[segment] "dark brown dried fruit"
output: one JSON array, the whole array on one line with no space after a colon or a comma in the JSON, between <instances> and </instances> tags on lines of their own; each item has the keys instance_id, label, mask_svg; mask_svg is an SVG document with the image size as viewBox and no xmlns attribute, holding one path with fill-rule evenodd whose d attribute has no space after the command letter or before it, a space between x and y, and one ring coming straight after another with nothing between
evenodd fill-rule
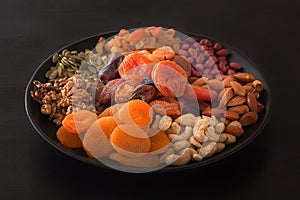
<instances>
[{"instance_id":1,"label":"dark brown dried fruit","mask_svg":"<svg viewBox=\"0 0 300 200\"><path fill-rule=\"evenodd\" d=\"M175 55L173 59L173 61L183 68L185 72L186 72L188 77L192 74L191 73L192 68L191 64L185 57L177 55Z\"/></svg>"},{"instance_id":2,"label":"dark brown dried fruit","mask_svg":"<svg viewBox=\"0 0 300 200\"><path fill-rule=\"evenodd\" d=\"M138 85L132 92L132 96L131 94L130 100L135 99L140 99L148 103L154 100L157 96L157 89L152 85L140 84L142 85Z\"/></svg>"},{"instance_id":3,"label":"dark brown dried fruit","mask_svg":"<svg viewBox=\"0 0 300 200\"><path fill-rule=\"evenodd\" d=\"M114 102L114 95L115 91L117 88L123 81L122 79L114 79L110 81L103 87L103 89L99 98L99 103L103 105L110 105L113 100Z\"/></svg>"}]
</instances>

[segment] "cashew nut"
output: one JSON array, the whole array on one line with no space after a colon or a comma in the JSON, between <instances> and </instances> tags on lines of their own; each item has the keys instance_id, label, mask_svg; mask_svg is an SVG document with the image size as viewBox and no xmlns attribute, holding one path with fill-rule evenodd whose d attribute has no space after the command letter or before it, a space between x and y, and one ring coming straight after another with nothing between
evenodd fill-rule
<instances>
[{"instance_id":1,"label":"cashew nut","mask_svg":"<svg viewBox=\"0 0 300 200\"><path fill-rule=\"evenodd\" d=\"M176 122L174 122L170 125L172 126L165 132L168 134L179 134L181 129L180 125Z\"/></svg>"},{"instance_id":2,"label":"cashew nut","mask_svg":"<svg viewBox=\"0 0 300 200\"><path fill-rule=\"evenodd\" d=\"M158 129L159 127L159 123L161 119L161 116L159 115L155 115L155 118L152 124L151 128Z\"/></svg>"},{"instance_id":3,"label":"cashew nut","mask_svg":"<svg viewBox=\"0 0 300 200\"><path fill-rule=\"evenodd\" d=\"M158 128L163 131L165 131L170 128L170 127L172 123L172 118L166 115L164 116L160 119L160 120L158 124Z\"/></svg>"},{"instance_id":4,"label":"cashew nut","mask_svg":"<svg viewBox=\"0 0 300 200\"><path fill-rule=\"evenodd\" d=\"M167 156L172 155L170 154L174 154L174 149L172 148L168 148L164 153L164 154L160 156L160 161L161 163L165 162Z\"/></svg>"},{"instance_id":5,"label":"cashew nut","mask_svg":"<svg viewBox=\"0 0 300 200\"><path fill-rule=\"evenodd\" d=\"M199 148L201 148L201 143L193 137L190 137L190 143L196 147Z\"/></svg>"},{"instance_id":6,"label":"cashew nut","mask_svg":"<svg viewBox=\"0 0 300 200\"><path fill-rule=\"evenodd\" d=\"M207 127L209 128L204 132L206 133L206 137L210 140L215 141L217 141L219 137L219 135L215 133L215 129L214 128L210 126L211 127Z\"/></svg>"},{"instance_id":7,"label":"cashew nut","mask_svg":"<svg viewBox=\"0 0 300 200\"><path fill-rule=\"evenodd\" d=\"M180 140L182 141L175 142L173 147L176 152L180 151L181 150L190 146L190 142L189 142L186 140Z\"/></svg>"},{"instance_id":8,"label":"cashew nut","mask_svg":"<svg viewBox=\"0 0 300 200\"><path fill-rule=\"evenodd\" d=\"M201 117L195 117L193 114L189 113L190 114L186 114L179 116L176 120L175 118L175 122L177 122L177 123L185 126L189 126L194 127L196 123L200 118L201 120Z\"/></svg>"},{"instance_id":9,"label":"cashew nut","mask_svg":"<svg viewBox=\"0 0 300 200\"><path fill-rule=\"evenodd\" d=\"M221 151L225 148L225 144L223 143L216 143L214 147L212 149L206 156L207 158L211 156L216 153L220 152Z\"/></svg>"},{"instance_id":10,"label":"cashew nut","mask_svg":"<svg viewBox=\"0 0 300 200\"><path fill-rule=\"evenodd\" d=\"M227 142L226 140L225 144L231 144L236 142L236 137L235 136L230 134L226 134L227 136Z\"/></svg>"},{"instance_id":11,"label":"cashew nut","mask_svg":"<svg viewBox=\"0 0 300 200\"><path fill-rule=\"evenodd\" d=\"M193 128L189 126L186 126L184 132L178 135L175 135L172 139L172 141L177 142L175 141L188 140L193 134Z\"/></svg>"},{"instance_id":12,"label":"cashew nut","mask_svg":"<svg viewBox=\"0 0 300 200\"><path fill-rule=\"evenodd\" d=\"M211 142L207 143L201 145L203 146L199 149L199 153L202 157L206 157L213 149L216 144L216 142Z\"/></svg>"},{"instance_id":13,"label":"cashew nut","mask_svg":"<svg viewBox=\"0 0 300 200\"><path fill-rule=\"evenodd\" d=\"M171 164L175 166L185 165L186 164L190 161L191 157L192 156L190 151L184 151L182 155L171 154L168 156L167 156L165 160L166 164L170 165Z\"/></svg>"},{"instance_id":14,"label":"cashew nut","mask_svg":"<svg viewBox=\"0 0 300 200\"><path fill-rule=\"evenodd\" d=\"M205 136L205 132L204 132L207 128L210 122L209 118L204 118L199 120L198 120L193 129L193 132L194 138L200 142L203 142L207 140L207 137Z\"/></svg>"},{"instance_id":15,"label":"cashew nut","mask_svg":"<svg viewBox=\"0 0 300 200\"><path fill-rule=\"evenodd\" d=\"M192 160L197 161L201 161L203 158L199 155L201 154L197 153L192 155Z\"/></svg>"},{"instance_id":16,"label":"cashew nut","mask_svg":"<svg viewBox=\"0 0 300 200\"><path fill-rule=\"evenodd\" d=\"M225 124L223 123L219 123L215 126L215 130L217 134L221 134L224 130L225 128Z\"/></svg>"},{"instance_id":17,"label":"cashew nut","mask_svg":"<svg viewBox=\"0 0 300 200\"><path fill-rule=\"evenodd\" d=\"M212 116L210 119L210 126L214 127L215 126L219 123L218 122L215 116Z\"/></svg>"},{"instance_id":18,"label":"cashew nut","mask_svg":"<svg viewBox=\"0 0 300 200\"><path fill-rule=\"evenodd\" d=\"M226 142L228 137L226 136L228 135L223 133L221 134L220 135L217 142L221 142L222 143Z\"/></svg>"},{"instance_id":19,"label":"cashew nut","mask_svg":"<svg viewBox=\"0 0 300 200\"><path fill-rule=\"evenodd\" d=\"M233 135L225 133L222 133L219 138L218 141L220 143L230 144L236 142L236 137Z\"/></svg>"}]
</instances>

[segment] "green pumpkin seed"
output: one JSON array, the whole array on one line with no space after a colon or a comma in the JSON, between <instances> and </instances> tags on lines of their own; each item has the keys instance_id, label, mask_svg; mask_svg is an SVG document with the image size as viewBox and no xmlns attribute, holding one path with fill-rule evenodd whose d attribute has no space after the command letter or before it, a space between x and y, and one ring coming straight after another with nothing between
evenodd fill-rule
<instances>
[{"instance_id":1,"label":"green pumpkin seed","mask_svg":"<svg viewBox=\"0 0 300 200\"><path fill-rule=\"evenodd\" d=\"M96 67L92 66L88 66L88 70L92 73L93 73L93 74L97 72Z\"/></svg>"},{"instance_id":2,"label":"green pumpkin seed","mask_svg":"<svg viewBox=\"0 0 300 200\"><path fill-rule=\"evenodd\" d=\"M68 61L66 57L63 57L61 60L62 64L64 64L66 66L70 67L71 65Z\"/></svg>"},{"instance_id":3,"label":"green pumpkin seed","mask_svg":"<svg viewBox=\"0 0 300 200\"><path fill-rule=\"evenodd\" d=\"M66 69L63 73L63 76L66 76L64 77L68 76L68 71Z\"/></svg>"},{"instance_id":4,"label":"green pumpkin seed","mask_svg":"<svg viewBox=\"0 0 300 200\"><path fill-rule=\"evenodd\" d=\"M50 78L49 77L52 72L51 70L50 70L46 72L45 75L46 78Z\"/></svg>"},{"instance_id":5,"label":"green pumpkin seed","mask_svg":"<svg viewBox=\"0 0 300 200\"><path fill-rule=\"evenodd\" d=\"M86 54L84 52L80 52L78 55L80 58L85 59L86 58Z\"/></svg>"},{"instance_id":6,"label":"green pumpkin seed","mask_svg":"<svg viewBox=\"0 0 300 200\"><path fill-rule=\"evenodd\" d=\"M63 72L63 69L60 67L59 66L57 70L58 74L58 77L61 77Z\"/></svg>"},{"instance_id":7,"label":"green pumpkin seed","mask_svg":"<svg viewBox=\"0 0 300 200\"><path fill-rule=\"evenodd\" d=\"M66 70L69 72L75 72L76 70L72 68L67 68Z\"/></svg>"},{"instance_id":8,"label":"green pumpkin seed","mask_svg":"<svg viewBox=\"0 0 300 200\"><path fill-rule=\"evenodd\" d=\"M65 54L69 51L66 49L64 49L61 54L64 56L65 56Z\"/></svg>"},{"instance_id":9,"label":"green pumpkin seed","mask_svg":"<svg viewBox=\"0 0 300 200\"><path fill-rule=\"evenodd\" d=\"M75 74L72 72L68 72L68 76L71 77Z\"/></svg>"},{"instance_id":10,"label":"green pumpkin seed","mask_svg":"<svg viewBox=\"0 0 300 200\"><path fill-rule=\"evenodd\" d=\"M77 66L78 64L77 63L72 61L69 59L68 61L72 66L70 67L74 66Z\"/></svg>"},{"instance_id":11,"label":"green pumpkin seed","mask_svg":"<svg viewBox=\"0 0 300 200\"><path fill-rule=\"evenodd\" d=\"M51 72L51 74L49 75L49 79L55 79L57 77L58 73L57 71L55 71Z\"/></svg>"},{"instance_id":12,"label":"green pumpkin seed","mask_svg":"<svg viewBox=\"0 0 300 200\"><path fill-rule=\"evenodd\" d=\"M58 53L55 53L52 58L52 62L55 63L58 61L59 57Z\"/></svg>"},{"instance_id":13,"label":"green pumpkin seed","mask_svg":"<svg viewBox=\"0 0 300 200\"><path fill-rule=\"evenodd\" d=\"M90 71L85 69L86 70L82 70L83 72L83 74L90 74Z\"/></svg>"}]
</instances>

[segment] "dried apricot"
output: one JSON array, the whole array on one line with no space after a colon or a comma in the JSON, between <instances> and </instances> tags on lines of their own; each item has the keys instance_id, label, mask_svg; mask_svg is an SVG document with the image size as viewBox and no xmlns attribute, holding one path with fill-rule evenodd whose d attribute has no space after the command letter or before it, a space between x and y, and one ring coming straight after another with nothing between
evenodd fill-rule
<instances>
[{"instance_id":1,"label":"dried apricot","mask_svg":"<svg viewBox=\"0 0 300 200\"><path fill-rule=\"evenodd\" d=\"M74 133L81 133L87 130L91 124L95 122L97 119L97 115L94 113L87 110L82 110L78 112L74 112L66 116L62 122L63 127L69 132Z\"/></svg>"},{"instance_id":2,"label":"dried apricot","mask_svg":"<svg viewBox=\"0 0 300 200\"><path fill-rule=\"evenodd\" d=\"M108 117L103 117L97 120L98 124L101 129L105 134L109 139L110 135L115 127L117 126L117 124L114 117L112 116L106 116Z\"/></svg>"},{"instance_id":3,"label":"dried apricot","mask_svg":"<svg viewBox=\"0 0 300 200\"><path fill-rule=\"evenodd\" d=\"M99 158L107 155L112 152L113 149L110 143L109 137L114 129L117 125L113 117L102 117L93 123L87 130L83 139L83 146L89 156L92 157Z\"/></svg>"},{"instance_id":4,"label":"dried apricot","mask_svg":"<svg viewBox=\"0 0 300 200\"><path fill-rule=\"evenodd\" d=\"M132 124L141 127L145 127L151 124L152 121L153 111L150 105L142 100L136 99L137 100L132 100L128 102L117 112L117 116L118 120L122 123Z\"/></svg>"},{"instance_id":5,"label":"dried apricot","mask_svg":"<svg viewBox=\"0 0 300 200\"><path fill-rule=\"evenodd\" d=\"M121 104L115 104L111 106L106 108L104 111L99 114L98 118L100 118L108 116L112 116L125 104L123 103Z\"/></svg>"},{"instance_id":6,"label":"dried apricot","mask_svg":"<svg viewBox=\"0 0 300 200\"><path fill-rule=\"evenodd\" d=\"M126 156L131 157L139 157L143 155L148 152L149 152L151 146L151 142L147 134L141 129L135 126L133 126L129 124L124 124L116 127L111 134L110 139L112 145L115 150L119 153Z\"/></svg>"},{"instance_id":7,"label":"dried apricot","mask_svg":"<svg viewBox=\"0 0 300 200\"><path fill-rule=\"evenodd\" d=\"M174 50L170 47L168 46L164 46L159 48L158 48L152 52L152 55L156 57L159 61L168 60L172 60L174 58L175 54Z\"/></svg>"},{"instance_id":8,"label":"dried apricot","mask_svg":"<svg viewBox=\"0 0 300 200\"><path fill-rule=\"evenodd\" d=\"M187 75L185 71L178 65L174 62L172 61L161 61L154 66L152 73L152 79L155 85L162 95L168 97L174 98L175 97L179 97L183 95L187 81Z\"/></svg>"},{"instance_id":9,"label":"dried apricot","mask_svg":"<svg viewBox=\"0 0 300 200\"><path fill-rule=\"evenodd\" d=\"M56 135L58 140L65 146L69 148L80 148L82 147L82 143L80 138L78 134L76 134L69 132L62 126L57 130Z\"/></svg>"},{"instance_id":10,"label":"dried apricot","mask_svg":"<svg viewBox=\"0 0 300 200\"><path fill-rule=\"evenodd\" d=\"M169 138L164 131L160 131L159 132L151 137L150 136L151 146L149 152L156 153L163 153L167 148L170 143L170 139Z\"/></svg>"},{"instance_id":11,"label":"dried apricot","mask_svg":"<svg viewBox=\"0 0 300 200\"><path fill-rule=\"evenodd\" d=\"M134 53L127 55L119 66L119 73L121 77L122 78L126 80L134 80L140 83L142 79L146 77L150 77L154 64L145 56L144 55L137 52L134 52Z\"/></svg>"}]
</instances>

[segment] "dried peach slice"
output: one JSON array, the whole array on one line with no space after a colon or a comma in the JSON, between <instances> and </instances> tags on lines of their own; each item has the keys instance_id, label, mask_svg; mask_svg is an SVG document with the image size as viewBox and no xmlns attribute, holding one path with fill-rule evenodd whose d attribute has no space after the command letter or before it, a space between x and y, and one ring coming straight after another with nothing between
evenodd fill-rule
<instances>
[{"instance_id":1,"label":"dried peach slice","mask_svg":"<svg viewBox=\"0 0 300 200\"><path fill-rule=\"evenodd\" d=\"M117 125L114 118L112 117L102 117L93 123L86 132L84 137L83 140L83 146L87 153L90 157L100 158L107 155L112 152L113 149L110 142L109 138L112 132Z\"/></svg>"},{"instance_id":2,"label":"dried peach slice","mask_svg":"<svg viewBox=\"0 0 300 200\"><path fill-rule=\"evenodd\" d=\"M153 63L144 55L137 52L134 52L134 53L127 55L122 62L119 67L119 73L121 77L122 78L126 80L130 80L128 79L134 80L140 83L142 79L146 77L150 77L153 67Z\"/></svg>"},{"instance_id":3,"label":"dried peach slice","mask_svg":"<svg viewBox=\"0 0 300 200\"><path fill-rule=\"evenodd\" d=\"M94 113L87 110L80 110L82 111L74 112L66 116L62 122L63 127L69 132L74 133L81 133L87 130L92 123L97 120L97 115Z\"/></svg>"},{"instance_id":4,"label":"dried peach slice","mask_svg":"<svg viewBox=\"0 0 300 200\"><path fill-rule=\"evenodd\" d=\"M123 106L120 109L116 114L118 119L121 123L125 123L134 125L140 127L145 127L150 125L152 121L153 111L150 105L142 100L136 99L137 100L132 100L128 102Z\"/></svg>"},{"instance_id":5,"label":"dried peach slice","mask_svg":"<svg viewBox=\"0 0 300 200\"><path fill-rule=\"evenodd\" d=\"M151 147L149 151L149 152L154 153L156 154L165 152L167 148L170 143L170 139L169 138L164 131L160 131L151 137L150 138L151 143Z\"/></svg>"},{"instance_id":6,"label":"dried peach slice","mask_svg":"<svg viewBox=\"0 0 300 200\"><path fill-rule=\"evenodd\" d=\"M183 95L187 81L187 75L185 71L178 65L173 61L161 61L154 66L152 73L152 78L155 85L159 91L163 96L174 98L175 97L179 97Z\"/></svg>"},{"instance_id":7,"label":"dried peach slice","mask_svg":"<svg viewBox=\"0 0 300 200\"><path fill-rule=\"evenodd\" d=\"M71 133L66 130L62 125L57 131L56 134L58 140L65 146L69 148L80 148L82 147L82 143L80 138L78 134Z\"/></svg>"},{"instance_id":8,"label":"dried peach slice","mask_svg":"<svg viewBox=\"0 0 300 200\"><path fill-rule=\"evenodd\" d=\"M149 152L151 146L151 142L148 136L142 129L138 128L137 127L130 124L124 124L116 127L111 134L110 139L112 145L115 150L119 153L126 156L131 157L139 157ZM130 132L134 132L135 133L130 133Z\"/></svg>"}]
</instances>

